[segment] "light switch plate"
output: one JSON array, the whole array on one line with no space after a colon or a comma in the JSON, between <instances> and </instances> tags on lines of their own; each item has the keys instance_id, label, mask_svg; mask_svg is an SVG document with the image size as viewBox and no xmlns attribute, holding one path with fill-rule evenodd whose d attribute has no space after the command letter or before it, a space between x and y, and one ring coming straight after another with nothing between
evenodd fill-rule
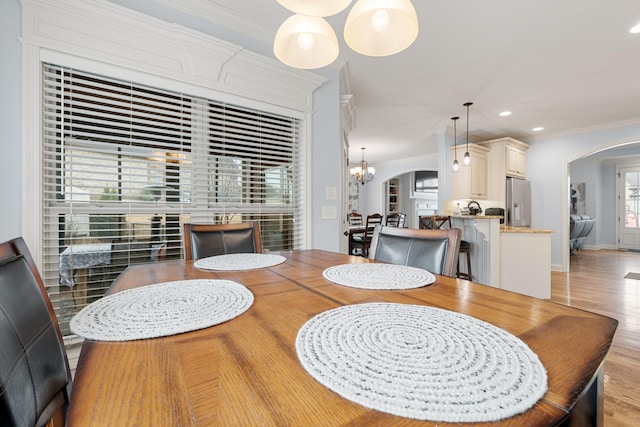
<instances>
[{"instance_id":1,"label":"light switch plate","mask_svg":"<svg viewBox=\"0 0 640 427\"><path fill-rule=\"evenodd\" d=\"M322 209L322 219L336 219L337 217L337 211L336 206L323 206Z\"/></svg>"}]
</instances>

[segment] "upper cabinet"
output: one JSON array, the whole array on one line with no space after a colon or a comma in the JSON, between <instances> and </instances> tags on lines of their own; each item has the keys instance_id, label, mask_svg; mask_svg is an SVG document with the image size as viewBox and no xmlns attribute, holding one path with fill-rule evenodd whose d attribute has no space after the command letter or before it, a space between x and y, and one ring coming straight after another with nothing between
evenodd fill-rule
<instances>
[{"instance_id":1,"label":"upper cabinet","mask_svg":"<svg viewBox=\"0 0 640 427\"><path fill-rule=\"evenodd\" d=\"M526 179L526 152L530 145L509 137L497 139L483 142L478 144L488 149L488 161L490 166L488 176L488 199L498 201L504 202L506 197L505 181L507 177L513 177Z\"/></svg>"},{"instance_id":2,"label":"upper cabinet","mask_svg":"<svg viewBox=\"0 0 640 427\"><path fill-rule=\"evenodd\" d=\"M475 144L469 144L469 151L471 159L471 163L468 167L463 165L463 159L466 149L466 145L461 145L456 148L451 148L452 152L460 164L459 170L452 173L452 199L469 199L484 200L488 198L488 155L489 149L483 146L479 146Z\"/></svg>"},{"instance_id":3,"label":"upper cabinet","mask_svg":"<svg viewBox=\"0 0 640 427\"><path fill-rule=\"evenodd\" d=\"M507 144L505 147L506 163L506 176L520 178L526 178L526 151L516 146L511 145Z\"/></svg>"}]
</instances>

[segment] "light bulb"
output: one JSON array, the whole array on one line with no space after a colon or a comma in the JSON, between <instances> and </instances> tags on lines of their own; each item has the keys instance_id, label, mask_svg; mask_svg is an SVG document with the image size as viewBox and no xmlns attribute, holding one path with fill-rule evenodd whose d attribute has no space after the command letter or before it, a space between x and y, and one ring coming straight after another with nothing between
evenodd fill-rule
<instances>
[{"instance_id":1,"label":"light bulb","mask_svg":"<svg viewBox=\"0 0 640 427\"><path fill-rule=\"evenodd\" d=\"M454 160L452 168L453 171L456 172L459 170L459 164L457 160Z\"/></svg>"},{"instance_id":2,"label":"light bulb","mask_svg":"<svg viewBox=\"0 0 640 427\"><path fill-rule=\"evenodd\" d=\"M373 15L371 21L371 25L374 30L379 33L385 31L389 26L389 16L386 10L382 9L378 9Z\"/></svg>"},{"instance_id":3,"label":"light bulb","mask_svg":"<svg viewBox=\"0 0 640 427\"><path fill-rule=\"evenodd\" d=\"M471 162L470 154L469 152L465 152L463 160L464 165L468 166Z\"/></svg>"},{"instance_id":4,"label":"light bulb","mask_svg":"<svg viewBox=\"0 0 640 427\"><path fill-rule=\"evenodd\" d=\"M312 34L307 32L304 32L299 34L298 38L298 42L299 46L301 49L306 51L312 49L314 45L314 38Z\"/></svg>"}]
</instances>

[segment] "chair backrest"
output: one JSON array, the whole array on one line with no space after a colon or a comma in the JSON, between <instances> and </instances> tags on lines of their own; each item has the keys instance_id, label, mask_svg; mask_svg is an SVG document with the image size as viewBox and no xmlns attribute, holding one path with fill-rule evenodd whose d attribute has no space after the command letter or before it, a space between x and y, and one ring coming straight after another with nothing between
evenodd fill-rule
<instances>
[{"instance_id":1,"label":"chair backrest","mask_svg":"<svg viewBox=\"0 0 640 427\"><path fill-rule=\"evenodd\" d=\"M371 241L374 233L374 228L378 225L382 225L383 216L380 214L371 214L366 217L366 222L365 241Z\"/></svg>"},{"instance_id":2,"label":"chair backrest","mask_svg":"<svg viewBox=\"0 0 640 427\"><path fill-rule=\"evenodd\" d=\"M419 216L419 229L436 229L451 228L451 216L429 215L427 216Z\"/></svg>"},{"instance_id":3,"label":"chair backrest","mask_svg":"<svg viewBox=\"0 0 640 427\"><path fill-rule=\"evenodd\" d=\"M387 226L394 227L404 227L406 216L406 214L402 213L393 213L388 215L387 216L385 222L386 227Z\"/></svg>"},{"instance_id":4,"label":"chair backrest","mask_svg":"<svg viewBox=\"0 0 640 427\"><path fill-rule=\"evenodd\" d=\"M358 213L353 212L348 214L347 218L348 222L348 226L352 227L357 226L364 226L362 216L360 213Z\"/></svg>"},{"instance_id":5,"label":"chair backrest","mask_svg":"<svg viewBox=\"0 0 640 427\"><path fill-rule=\"evenodd\" d=\"M369 253L369 258L376 260L394 264L411 266L421 268L436 274L455 277L456 273L461 237L461 230L456 228L429 230L376 226Z\"/></svg>"},{"instance_id":6,"label":"chair backrest","mask_svg":"<svg viewBox=\"0 0 640 427\"><path fill-rule=\"evenodd\" d=\"M259 222L244 222L242 223L218 224L193 224L187 223L183 224L183 237L185 256L186 260L205 258L211 256L235 253L262 253L262 247Z\"/></svg>"},{"instance_id":7,"label":"chair backrest","mask_svg":"<svg viewBox=\"0 0 640 427\"><path fill-rule=\"evenodd\" d=\"M21 237L0 244L0 424L12 426L44 426L51 418L64 422L71 392L72 379L67 357L58 323L51 303L38 270L26 245Z\"/></svg>"}]
</instances>

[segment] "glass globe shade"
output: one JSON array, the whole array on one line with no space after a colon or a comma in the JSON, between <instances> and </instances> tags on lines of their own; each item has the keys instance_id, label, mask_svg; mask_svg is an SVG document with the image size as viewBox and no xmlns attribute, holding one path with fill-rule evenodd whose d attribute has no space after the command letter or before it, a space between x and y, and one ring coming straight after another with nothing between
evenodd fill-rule
<instances>
[{"instance_id":1,"label":"glass globe shade","mask_svg":"<svg viewBox=\"0 0 640 427\"><path fill-rule=\"evenodd\" d=\"M275 35L273 51L276 57L283 63L295 68L304 69L313 69L322 67L330 64L337 58L339 51L338 41L335 33L327 21L320 17L317 17L295 14L283 22Z\"/></svg>"},{"instance_id":2,"label":"glass globe shade","mask_svg":"<svg viewBox=\"0 0 640 427\"><path fill-rule=\"evenodd\" d=\"M344 30L344 37L348 47L361 54L371 56L387 56L400 52L410 46L417 37L419 29L417 15L410 0L358 0L347 17Z\"/></svg>"},{"instance_id":3,"label":"glass globe shade","mask_svg":"<svg viewBox=\"0 0 640 427\"><path fill-rule=\"evenodd\" d=\"M334 15L342 11L350 4L352 0L277 0L282 6L295 13L310 16L324 17Z\"/></svg>"}]
</instances>

